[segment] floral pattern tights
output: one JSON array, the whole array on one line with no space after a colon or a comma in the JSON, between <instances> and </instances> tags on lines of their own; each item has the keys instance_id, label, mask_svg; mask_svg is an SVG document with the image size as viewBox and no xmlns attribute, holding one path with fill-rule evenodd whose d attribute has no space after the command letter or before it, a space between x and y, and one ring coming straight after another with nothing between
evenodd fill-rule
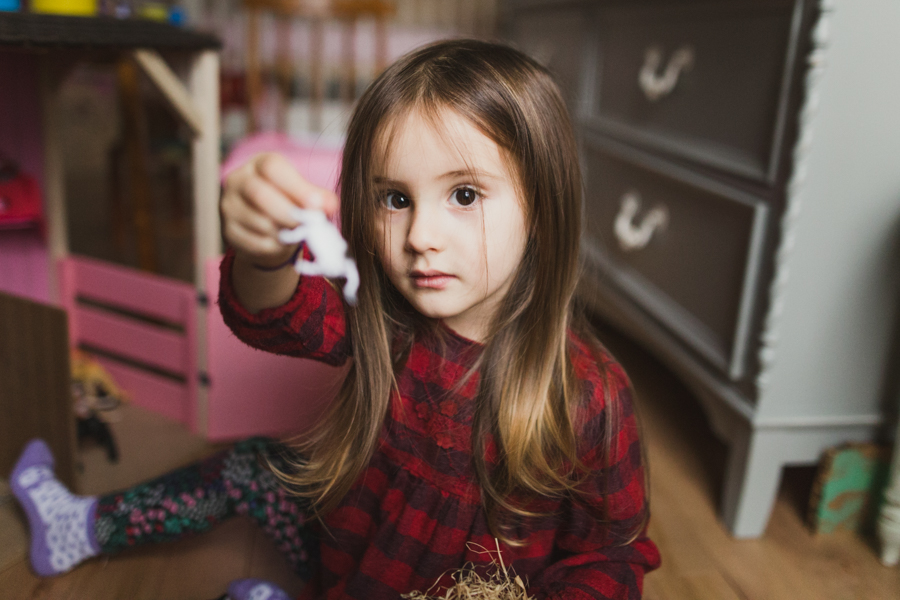
<instances>
[{"instance_id":1,"label":"floral pattern tights","mask_svg":"<svg viewBox=\"0 0 900 600\"><path fill-rule=\"evenodd\" d=\"M287 494L267 464L285 473L291 468L292 451L285 446L267 438L254 438L237 443L233 448L196 463L123 491L98 498L95 532L103 553L113 553L142 544L175 540L211 529L214 525L234 515L246 515L255 521L269 535L297 573L305 579L309 578L318 561L318 541L307 523L307 505L305 501Z\"/></svg>"}]
</instances>

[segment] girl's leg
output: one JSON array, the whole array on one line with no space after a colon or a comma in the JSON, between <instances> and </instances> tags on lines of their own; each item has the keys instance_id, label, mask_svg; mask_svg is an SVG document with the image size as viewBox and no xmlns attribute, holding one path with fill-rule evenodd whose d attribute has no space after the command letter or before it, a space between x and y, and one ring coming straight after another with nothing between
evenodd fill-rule
<instances>
[{"instance_id":1,"label":"girl's leg","mask_svg":"<svg viewBox=\"0 0 900 600\"><path fill-rule=\"evenodd\" d=\"M269 535L299 575L307 579L318 560L318 543L306 524L306 506L285 493L267 466L267 459L280 470L288 470L291 450L271 440L255 438L237 444L231 449L133 488L98 498L75 497L52 477L52 457L41 442L44 451L35 453L29 444L14 472L14 490L28 513L32 532L32 565L40 575L49 575L66 571L79 562L98 553L112 553L146 543L174 540L209 529L218 522L236 514L245 514L257 522ZM43 492L43 504L34 502L26 489L20 494L15 487L15 473L36 466L40 481L32 489L42 485L53 493ZM53 526L43 525L43 515L71 515L77 518L51 520ZM63 557L52 564L50 557L60 555L60 550L53 551L53 543L63 548ZM41 460L25 460L32 454L38 454Z\"/></svg>"},{"instance_id":2,"label":"girl's leg","mask_svg":"<svg viewBox=\"0 0 900 600\"><path fill-rule=\"evenodd\" d=\"M101 553L113 553L138 545L173 540L208 530L221 521L237 514L250 516L269 535L297 573L306 580L318 558L318 542L306 523L306 504L286 493L267 465L267 460L281 470L289 470L291 451L283 445L265 438L254 438L236 444L233 448L196 463L121 492L100 497L97 505L95 531Z\"/></svg>"}]
</instances>

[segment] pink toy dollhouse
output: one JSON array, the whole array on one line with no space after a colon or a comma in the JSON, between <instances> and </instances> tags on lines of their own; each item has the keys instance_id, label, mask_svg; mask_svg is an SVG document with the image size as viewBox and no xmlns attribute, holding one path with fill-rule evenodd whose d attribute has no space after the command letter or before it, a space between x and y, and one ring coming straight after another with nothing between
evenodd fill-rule
<instances>
[{"instance_id":1,"label":"pink toy dollhouse","mask_svg":"<svg viewBox=\"0 0 900 600\"><path fill-rule=\"evenodd\" d=\"M91 351L129 393L135 403L170 417L215 441L257 434L280 434L303 431L333 392L337 370L313 362L268 355L243 346L226 328L216 305L221 247L218 216L219 170L218 40L158 23L80 20L69 28L58 26L64 18L0 13L0 19L17 20L1 30L25 33L28 49L43 48L43 53L2 49L21 40L0 40L0 57L0 150L16 160L21 169L39 180L46 220L46 236L37 228L0 231L0 291L62 306L67 310L71 345ZM192 131L195 283L191 284L69 253L61 151L54 136L60 118L56 95L65 70L60 68L59 51L70 57L87 48L129 54ZM299 168L327 174L321 184L334 186L339 150L308 153L306 162L296 160ZM188 73L186 86L153 49L157 45L187 55Z\"/></svg>"}]
</instances>

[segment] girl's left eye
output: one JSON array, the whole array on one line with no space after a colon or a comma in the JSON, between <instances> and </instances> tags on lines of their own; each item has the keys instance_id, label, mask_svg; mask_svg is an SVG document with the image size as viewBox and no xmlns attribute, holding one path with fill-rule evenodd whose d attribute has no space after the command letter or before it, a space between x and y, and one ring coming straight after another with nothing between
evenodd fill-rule
<instances>
[{"instance_id":1,"label":"girl's left eye","mask_svg":"<svg viewBox=\"0 0 900 600\"><path fill-rule=\"evenodd\" d=\"M384 200L385 204L389 210L401 210L409 207L410 203L409 198L398 192L392 190L385 193Z\"/></svg>"},{"instance_id":2,"label":"girl's left eye","mask_svg":"<svg viewBox=\"0 0 900 600\"><path fill-rule=\"evenodd\" d=\"M464 188L459 188L453 192L452 199L455 203L461 206L470 206L478 200L479 196L478 192L471 188L463 187Z\"/></svg>"}]
</instances>

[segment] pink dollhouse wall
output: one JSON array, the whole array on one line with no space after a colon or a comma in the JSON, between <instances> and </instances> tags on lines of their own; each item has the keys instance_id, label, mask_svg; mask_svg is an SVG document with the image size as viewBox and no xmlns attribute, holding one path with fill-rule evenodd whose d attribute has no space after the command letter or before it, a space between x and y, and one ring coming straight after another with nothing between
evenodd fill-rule
<instances>
[{"instance_id":1,"label":"pink dollhouse wall","mask_svg":"<svg viewBox=\"0 0 900 600\"><path fill-rule=\"evenodd\" d=\"M344 370L310 360L274 355L251 348L236 338L224 323L217 303L212 300L207 315L207 345L209 379L207 437L212 440L226 440L261 434L280 435L302 433L314 423L338 390ZM207 292L211 299L217 298L219 283L219 261L214 259L207 262L205 269Z\"/></svg>"},{"instance_id":2,"label":"pink dollhouse wall","mask_svg":"<svg viewBox=\"0 0 900 600\"><path fill-rule=\"evenodd\" d=\"M31 175L41 184L43 180L42 122L41 118L37 55L20 52L7 52L0 50L0 152L17 162L22 170ZM36 229L0 231L0 290L42 302L49 302L49 258L46 242L41 232Z\"/></svg>"}]
</instances>

